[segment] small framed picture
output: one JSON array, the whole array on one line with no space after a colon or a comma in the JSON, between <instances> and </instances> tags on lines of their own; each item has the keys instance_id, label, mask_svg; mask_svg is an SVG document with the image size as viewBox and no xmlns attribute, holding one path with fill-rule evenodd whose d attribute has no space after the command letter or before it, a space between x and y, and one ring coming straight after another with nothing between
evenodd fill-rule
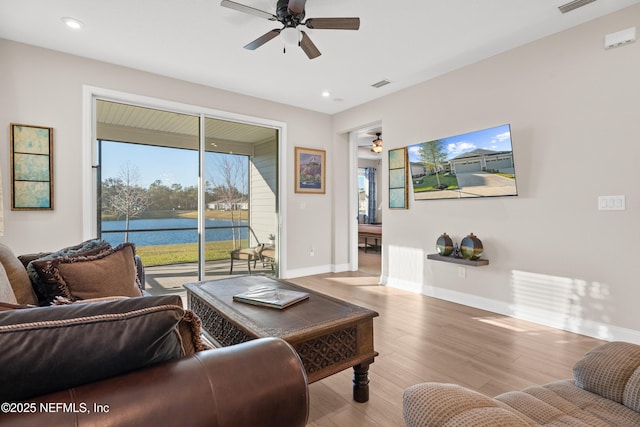
<instances>
[{"instance_id":1,"label":"small framed picture","mask_svg":"<svg viewBox=\"0 0 640 427\"><path fill-rule=\"evenodd\" d=\"M295 147L295 193L325 194L326 170L326 152L322 150Z\"/></svg>"},{"instance_id":2,"label":"small framed picture","mask_svg":"<svg viewBox=\"0 0 640 427\"><path fill-rule=\"evenodd\" d=\"M53 128L12 123L10 134L11 194L11 210L52 210L54 205L53 180Z\"/></svg>"}]
</instances>

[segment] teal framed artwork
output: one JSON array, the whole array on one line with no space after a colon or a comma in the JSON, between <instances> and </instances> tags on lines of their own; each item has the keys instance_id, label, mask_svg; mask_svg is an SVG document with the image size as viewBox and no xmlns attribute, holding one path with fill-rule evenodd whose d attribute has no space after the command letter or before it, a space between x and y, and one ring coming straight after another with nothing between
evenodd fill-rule
<instances>
[{"instance_id":1,"label":"teal framed artwork","mask_svg":"<svg viewBox=\"0 0 640 427\"><path fill-rule=\"evenodd\" d=\"M53 190L53 128L10 123L10 135L11 189L11 210L53 210L54 203Z\"/></svg>"},{"instance_id":2,"label":"teal framed artwork","mask_svg":"<svg viewBox=\"0 0 640 427\"><path fill-rule=\"evenodd\" d=\"M408 201L407 172L407 149L403 148L389 150L389 209L408 209Z\"/></svg>"}]
</instances>

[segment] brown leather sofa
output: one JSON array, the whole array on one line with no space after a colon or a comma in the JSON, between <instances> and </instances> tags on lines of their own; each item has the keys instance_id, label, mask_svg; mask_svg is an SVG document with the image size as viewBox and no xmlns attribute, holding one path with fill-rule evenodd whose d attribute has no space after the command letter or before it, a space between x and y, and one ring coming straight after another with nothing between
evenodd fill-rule
<instances>
[{"instance_id":1,"label":"brown leather sofa","mask_svg":"<svg viewBox=\"0 0 640 427\"><path fill-rule=\"evenodd\" d=\"M246 426L261 427L306 426L308 414L308 391L305 373L297 355L287 343L277 338L265 338L233 346L200 352L193 355L115 377L11 404L0 413L0 426L129 426L133 427L152 426Z\"/></svg>"},{"instance_id":2,"label":"brown leather sofa","mask_svg":"<svg viewBox=\"0 0 640 427\"><path fill-rule=\"evenodd\" d=\"M134 276L139 275L129 251L108 251L106 256L83 255L64 266L54 263L48 267L67 289L63 291L67 304L35 306L40 295L26 286L31 286L24 264L4 245L0 245L0 426L7 426L280 426L305 426L308 418L308 390L306 373L297 353L283 339L267 338L219 349L206 349L200 339L199 318L183 307L179 296L140 296ZM78 295L90 295L98 289L93 285L83 288L78 286L84 272L96 280L103 280L105 275L126 283L114 283L113 287L120 292L133 292L126 298L96 298L84 303ZM126 261L127 266L111 273L115 260ZM110 285L108 279L101 286Z\"/></svg>"}]
</instances>

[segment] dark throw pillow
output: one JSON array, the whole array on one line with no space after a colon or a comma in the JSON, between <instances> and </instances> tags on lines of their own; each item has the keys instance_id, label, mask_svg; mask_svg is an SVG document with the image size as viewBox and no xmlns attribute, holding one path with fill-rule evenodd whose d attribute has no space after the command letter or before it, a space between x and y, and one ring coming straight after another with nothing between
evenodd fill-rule
<instances>
[{"instance_id":1,"label":"dark throw pillow","mask_svg":"<svg viewBox=\"0 0 640 427\"><path fill-rule=\"evenodd\" d=\"M0 402L23 400L121 374L163 361L181 357L184 352L179 326L185 315L180 296L150 296L124 299L113 301L0 311Z\"/></svg>"}]
</instances>

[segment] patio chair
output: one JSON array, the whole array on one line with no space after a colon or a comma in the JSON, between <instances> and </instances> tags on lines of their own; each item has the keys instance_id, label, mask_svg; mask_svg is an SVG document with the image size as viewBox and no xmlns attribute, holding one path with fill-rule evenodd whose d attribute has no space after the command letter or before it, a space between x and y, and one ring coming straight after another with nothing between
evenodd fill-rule
<instances>
[{"instance_id":1,"label":"patio chair","mask_svg":"<svg viewBox=\"0 0 640 427\"><path fill-rule=\"evenodd\" d=\"M234 249L230 251L230 261L231 261L229 274L232 274L233 268L234 260L238 260L247 261L247 266L249 274L251 274L251 263L253 263L254 270L258 261L263 261L263 256L262 254L265 247L265 243L260 243L255 233L251 227L247 227L253 237L254 241L257 242L257 245L252 247Z\"/></svg>"},{"instance_id":2,"label":"patio chair","mask_svg":"<svg viewBox=\"0 0 640 427\"><path fill-rule=\"evenodd\" d=\"M232 274L233 270L233 266L234 260L246 260L249 274L251 274L251 264L252 260L254 269L258 260L262 261L262 252L264 249L265 244L258 244L256 247L242 248L235 249L230 252L230 257L231 261L229 274Z\"/></svg>"}]
</instances>

